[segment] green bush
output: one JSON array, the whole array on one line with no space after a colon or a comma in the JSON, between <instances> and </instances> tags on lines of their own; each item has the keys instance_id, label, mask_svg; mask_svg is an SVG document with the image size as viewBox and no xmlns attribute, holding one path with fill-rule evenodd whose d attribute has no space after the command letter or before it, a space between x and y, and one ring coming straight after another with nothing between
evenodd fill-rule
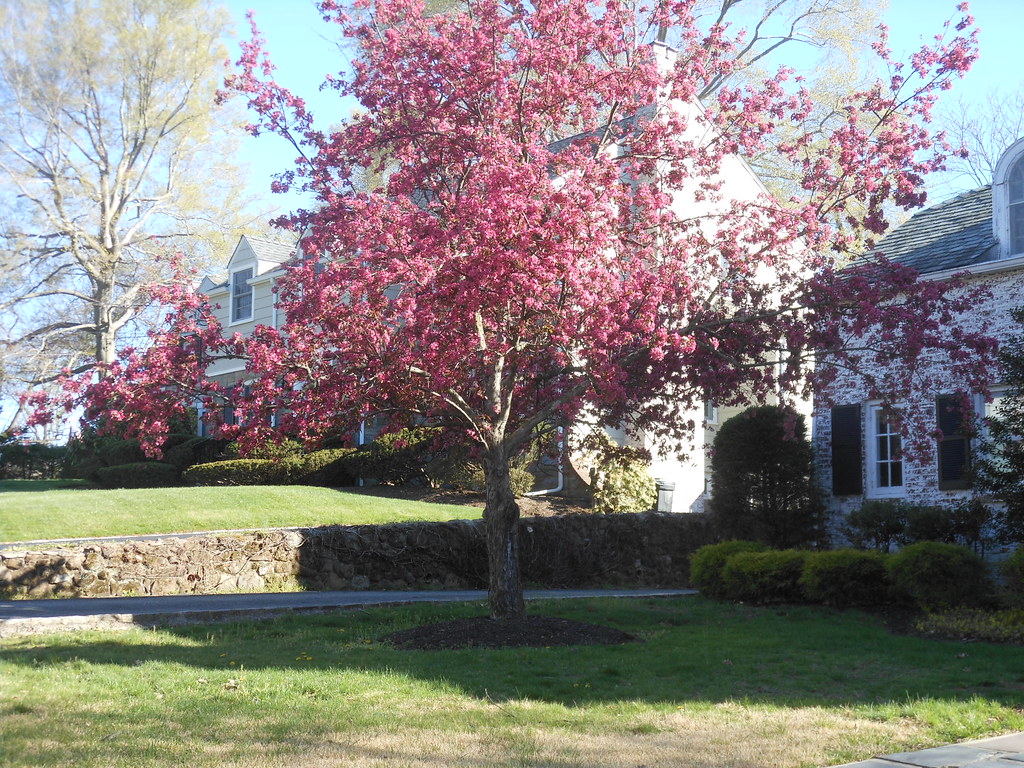
<instances>
[{"instance_id":1,"label":"green bush","mask_svg":"<svg viewBox=\"0 0 1024 768\"><path fill-rule=\"evenodd\" d=\"M382 484L391 485L404 485L417 482L430 484L424 469L433 457L433 449L440 432L439 428L427 427L405 428L393 433L381 434L370 444L361 448L358 455L359 475L366 478L371 478Z\"/></svg>"},{"instance_id":2,"label":"green bush","mask_svg":"<svg viewBox=\"0 0 1024 768\"><path fill-rule=\"evenodd\" d=\"M811 602L838 607L883 605L889 598L889 579L885 563L885 556L878 552L849 549L831 551L813 552L808 555L800 581L800 585L806 599Z\"/></svg>"},{"instance_id":3,"label":"green bush","mask_svg":"<svg viewBox=\"0 0 1024 768\"><path fill-rule=\"evenodd\" d=\"M149 461L106 467L102 467L97 470L97 481L105 488L136 488L167 487L177 485L179 474L176 467L167 463Z\"/></svg>"},{"instance_id":4,"label":"green bush","mask_svg":"<svg viewBox=\"0 0 1024 768\"><path fill-rule=\"evenodd\" d=\"M813 451L807 439L804 418L791 410L773 405L750 408L722 424L715 437L712 459L712 494L707 506L722 537L762 541L775 548L820 545L825 541L825 508L813 474Z\"/></svg>"},{"instance_id":5,"label":"green bush","mask_svg":"<svg viewBox=\"0 0 1024 768\"><path fill-rule=\"evenodd\" d=\"M999 569L1002 580L1003 594L1007 603L1013 607L1024 608L1024 547L1018 547L1012 555L1002 562Z\"/></svg>"},{"instance_id":6,"label":"green bush","mask_svg":"<svg viewBox=\"0 0 1024 768\"><path fill-rule=\"evenodd\" d=\"M267 459L233 459L195 465L187 469L182 475L183 482L188 485L210 486L215 485L271 485L288 483L288 467L285 462L280 462Z\"/></svg>"},{"instance_id":7,"label":"green bush","mask_svg":"<svg viewBox=\"0 0 1024 768\"><path fill-rule=\"evenodd\" d=\"M179 473L183 471L194 464L199 463L198 448L210 440L207 438L198 436L194 436L166 450L163 456L163 461L176 467Z\"/></svg>"},{"instance_id":8,"label":"green bush","mask_svg":"<svg viewBox=\"0 0 1024 768\"><path fill-rule=\"evenodd\" d=\"M283 469L290 483L330 487L346 487L355 485L358 478L357 451L348 447L322 450L302 455L293 455L282 459Z\"/></svg>"},{"instance_id":9,"label":"green bush","mask_svg":"<svg viewBox=\"0 0 1024 768\"><path fill-rule=\"evenodd\" d=\"M853 546L860 549L875 549L881 552L888 552L902 537L906 528L905 506L902 502L891 500L870 500L865 502L857 509L852 511L847 515L843 528L843 533Z\"/></svg>"},{"instance_id":10,"label":"green bush","mask_svg":"<svg viewBox=\"0 0 1024 768\"><path fill-rule=\"evenodd\" d=\"M948 507L929 505L905 504L904 511L906 526L901 538L901 544L908 544L926 541L932 541L950 543L956 543L955 517L954 511Z\"/></svg>"},{"instance_id":11,"label":"green bush","mask_svg":"<svg viewBox=\"0 0 1024 768\"><path fill-rule=\"evenodd\" d=\"M593 510L598 513L638 513L653 509L657 502L657 490L655 481L649 470L649 456L639 449L614 445L607 439L601 449L601 457L597 466L593 486Z\"/></svg>"},{"instance_id":12,"label":"green bush","mask_svg":"<svg viewBox=\"0 0 1024 768\"><path fill-rule=\"evenodd\" d=\"M726 596L722 579L722 572L729 558L739 553L764 551L768 548L763 543L757 542L735 540L700 547L690 558L690 584L700 590L704 596L714 599L721 599Z\"/></svg>"},{"instance_id":13,"label":"green bush","mask_svg":"<svg viewBox=\"0 0 1024 768\"><path fill-rule=\"evenodd\" d=\"M940 609L965 605L978 605L987 600L992 592L985 563L978 555L961 546L937 542L920 542L906 547L889 557L887 567L896 594L915 603L924 609Z\"/></svg>"},{"instance_id":14,"label":"green bush","mask_svg":"<svg viewBox=\"0 0 1024 768\"><path fill-rule=\"evenodd\" d=\"M791 550L755 552L741 552L733 555L726 562L722 571L722 581L725 598L758 604L802 602L803 596L800 581L808 551Z\"/></svg>"}]
</instances>

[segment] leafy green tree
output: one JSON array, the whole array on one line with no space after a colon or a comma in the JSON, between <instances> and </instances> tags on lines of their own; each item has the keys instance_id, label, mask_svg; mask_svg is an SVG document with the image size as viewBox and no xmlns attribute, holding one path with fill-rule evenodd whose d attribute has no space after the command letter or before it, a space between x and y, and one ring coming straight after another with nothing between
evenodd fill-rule
<instances>
[{"instance_id":1,"label":"leafy green tree","mask_svg":"<svg viewBox=\"0 0 1024 768\"><path fill-rule=\"evenodd\" d=\"M1000 354L1002 381L1009 386L995 413L986 422L976 467L979 487L1003 503L1004 508L997 513L997 525L1001 538L1007 541L1024 542L1024 333L1009 337ZM1024 326L1024 306L1012 311L1013 321Z\"/></svg>"},{"instance_id":2,"label":"leafy green tree","mask_svg":"<svg viewBox=\"0 0 1024 768\"><path fill-rule=\"evenodd\" d=\"M751 407L725 422L715 436L712 460L712 494L710 509L723 537L759 541L776 548L796 547L821 543L824 537L824 506L814 481L812 469L812 450L808 441L803 417L790 409L776 406Z\"/></svg>"}]
</instances>

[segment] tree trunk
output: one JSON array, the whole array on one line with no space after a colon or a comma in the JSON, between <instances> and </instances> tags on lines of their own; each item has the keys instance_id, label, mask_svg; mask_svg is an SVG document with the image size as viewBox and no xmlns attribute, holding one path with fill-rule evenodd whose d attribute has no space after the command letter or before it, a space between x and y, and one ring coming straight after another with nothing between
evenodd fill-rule
<instances>
[{"instance_id":1,"label":"tree trunk","mask_svg":"<svg viewBox=\"0 0 1024 768\"><path fill-rule=\"evenodd\" d=\"M98 363L110 364L116 361L116 335L113 329L112 317L113 313L114 289L112 281L95 281L93 291L93 312L95 347L95 358Z\"/></svg>"},{"instance_id":2,"label":"tree trunk","mask_svg":"<svg viewBox=\"0 0 1024 768\"><path fill-rule=\"evenodd\" d=\"M520 511L511 488L508 457L501 446L488 449L484 462L486 489L486 503L484 515L489 571L489 597L492 619L508 619L522 617L525 613L519 558L518 522Z\"/></svg>"}]
</instances>

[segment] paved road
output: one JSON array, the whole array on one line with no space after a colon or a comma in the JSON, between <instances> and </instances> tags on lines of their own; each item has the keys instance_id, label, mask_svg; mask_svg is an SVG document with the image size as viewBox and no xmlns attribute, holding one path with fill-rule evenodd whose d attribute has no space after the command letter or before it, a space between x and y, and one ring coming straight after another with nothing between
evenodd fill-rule
<instances>
[{"instance_id":1,"label":"paved road","mask_svg":"<svg viewBox=\"0 0 1024 768\"><path fill-rule=\"evenodd\" d=\"M47 631L93 628L127 628L133 626L161 626L199 622L265 617L287 612L317 612L339 608L421 602L485 602L487 592L469 590L447 591L398 591L310 592L110 598L89 598L0 601L0 637ZM526 600L600 597L663 597L695 594L695 590L651 589L625 589L621 590L526 590Z\"/></svg>"}]
</instances>

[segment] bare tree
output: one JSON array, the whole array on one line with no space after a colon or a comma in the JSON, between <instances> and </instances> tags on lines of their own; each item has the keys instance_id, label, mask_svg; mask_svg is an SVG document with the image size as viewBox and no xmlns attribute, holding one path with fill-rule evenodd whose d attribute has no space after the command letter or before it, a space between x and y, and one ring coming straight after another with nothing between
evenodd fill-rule
<instances>
[{"instance_id":1,"label":"bare tree","mask_svg":"<svg viewBox=\"0 0 1024 768\"><path fill-rule=\"evenodd\" d=\"M6 382L40 383L64 368L79 370L115 360L115 347L148 306L143 286L171 275L168 255L180 251L200 261L237 234L247 202L240 194L244 177L232 158L234 129L230 110L213 106L227 53L221 42L228 28L228 15L207 0L6 0L0 6L0 264L0 354Z\"/></svg>"},{"instance_id":2,"label":"bare tree","mask_svg":"<svg viewBox=\"0 0 1024 768\"><path fill-rule=\"evenodd\" d=\"M1024 80L1015 89L1008 91L996 89L990 91L982 98L965 99L962 95L942 108L938 116L938 123L947 133L952 144L967 150L966 157L952 157L946 162L947 170L939 179L939 189L948 192L961 191L965 186L978 187L991 184L996 163L1007 147L1024 136Z\"/></svg>"}]
</instances>

